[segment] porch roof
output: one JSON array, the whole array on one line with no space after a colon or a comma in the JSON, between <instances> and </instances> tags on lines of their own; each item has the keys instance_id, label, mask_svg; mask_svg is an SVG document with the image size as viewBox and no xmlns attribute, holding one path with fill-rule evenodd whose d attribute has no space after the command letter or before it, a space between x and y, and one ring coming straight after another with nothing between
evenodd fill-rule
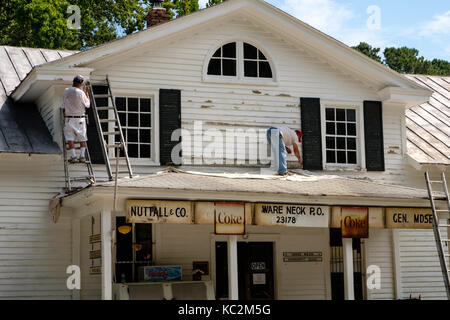
<instances>
[{"instance_id":1,"label":"porch roof","mask_svg":"<svg viewBox=\"0 0 450 320\"><path fill-rule=\"evenodd\" d=\"M327 196L338 197L390 198L403 199L428 199L428 194L426 190L413 188L397 185L391 185L373 181L366 178L362 179L348 178L340 176L322 175L312 175L304 171L297 171L300 173L285 177L270 175L230 174L205 173L182 171L174 168L170 168L158 173L132 179L126 178L118 179L118 188L134 189L135 188L164 190L222 192L270 194L323 197ZM93 188L114 188L115 181L96 184ZM443 194L436 193L436 195L443 196Z\"/></svg>"}]
</instances>

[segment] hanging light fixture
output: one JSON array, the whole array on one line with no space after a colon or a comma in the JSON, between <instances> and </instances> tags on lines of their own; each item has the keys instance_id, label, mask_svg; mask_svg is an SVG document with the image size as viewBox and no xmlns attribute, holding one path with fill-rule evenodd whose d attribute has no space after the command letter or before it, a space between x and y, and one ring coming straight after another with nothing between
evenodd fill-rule
<instances>
[{"instance_id":1,"label":"hanging light fixture","mask_svg":"<svg viewBox=\"0 0 450 320\"><path fill-rule=\"evenodd\" d=\"M123 225L118 227L118 231L122 234L126 235L127 234L130 232L131 232L131 226L127 225Z\"/></svg>"}]
</instances>

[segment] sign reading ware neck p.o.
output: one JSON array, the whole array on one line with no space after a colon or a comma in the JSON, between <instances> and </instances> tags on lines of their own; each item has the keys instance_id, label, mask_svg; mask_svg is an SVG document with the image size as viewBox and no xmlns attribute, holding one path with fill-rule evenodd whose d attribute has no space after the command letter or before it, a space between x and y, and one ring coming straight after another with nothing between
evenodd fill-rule
<instances>
[{"instance_id":1,"label":"sign reading ware neck p.o.","mask_svg":"<svg viewBox=\"0 0 450 320\"><path fill-rule=\"evenodd\" d=\"M146 200L126 200L126 215L128 223L153 223L157 224L161 223L176 224L192 224L192 203L189 201L168 201Z\"/></svg>"}]
</instances>

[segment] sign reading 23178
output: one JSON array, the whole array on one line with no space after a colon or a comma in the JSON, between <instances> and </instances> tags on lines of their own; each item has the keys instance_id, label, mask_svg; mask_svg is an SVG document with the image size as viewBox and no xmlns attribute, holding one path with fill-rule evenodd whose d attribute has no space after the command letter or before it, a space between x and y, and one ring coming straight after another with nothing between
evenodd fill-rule
<instances>
[{"instance_id":1,"label":"sign reading 23178","mask_svg":"<svg viewBox=\"0 0 450 320\"><path fill-rule=\"evenodd\" d=\"M266 204L260 203L255 205L255 221L257 225L271 225L269 226L280 225L298 227L316 227L327 228L329 225L329 207L325 206L310 206L291 204Z\"/></svg>"}]
</instances>

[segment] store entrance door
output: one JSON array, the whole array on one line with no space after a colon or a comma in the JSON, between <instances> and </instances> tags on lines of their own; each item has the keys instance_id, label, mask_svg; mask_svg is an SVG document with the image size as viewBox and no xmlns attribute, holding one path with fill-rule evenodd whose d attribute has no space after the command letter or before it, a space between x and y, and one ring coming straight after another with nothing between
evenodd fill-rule
<instances>
[{"instance_id":1,"label":"store entrance door","mask_svg":"<svg viewBox=\"0 0 450 320\"><path fill-rule=\"evenodd\" d=\"M274 295L273 255L273 242L238 242L238 272L239 300L274 300ZM228 275L227 242L216 242L216 297L219 299L228 299Z\"/></svg>"},{"instance_id":2,"label":"store entrance door","mask_svg":"<svg viewBox=\"0 0 450 320\"><path fill-rule=\"evenodd\" d=\"M239 285L239 299L246 300L274 300L273 262L273 242L238 242L238 263Z\"/></svg>"}]
</instances>

